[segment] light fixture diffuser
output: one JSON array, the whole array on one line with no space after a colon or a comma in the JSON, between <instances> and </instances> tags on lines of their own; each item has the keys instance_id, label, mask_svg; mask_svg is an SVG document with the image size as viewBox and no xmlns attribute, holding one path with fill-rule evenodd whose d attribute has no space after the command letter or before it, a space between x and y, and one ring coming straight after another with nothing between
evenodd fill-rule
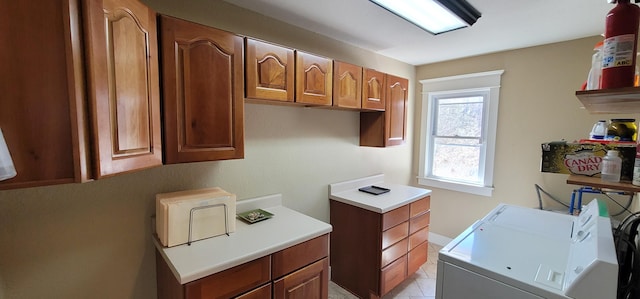
<instances>
[{"instance_id":1,"label":"light fixture diffuser","mask_svg":"<svg viewBox=\"0 0 640 299\"><path fill-rule=\"evenodd\" d=\"M464 0L369 0L372 2L425 30L435 35L469 26L473 24L481 15L478 11Z\"/></svg>"}]
</instances>

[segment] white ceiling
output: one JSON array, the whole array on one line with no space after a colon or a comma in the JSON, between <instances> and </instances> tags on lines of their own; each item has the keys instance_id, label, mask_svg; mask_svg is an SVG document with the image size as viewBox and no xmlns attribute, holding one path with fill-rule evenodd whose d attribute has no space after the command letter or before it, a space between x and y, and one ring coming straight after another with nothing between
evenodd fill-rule
<instances>
[{"instance_id":1,"label":"white ceiling","mask_svg":"<svg viewBox=\"0 0 640 299\"><path fill-rule=\"evenodd\" d=\"M507 50L521 48L603 34L605 15L614 7L605 0L467 0L482 13L482 17L471 27L466 28L434 36L390 13L368 0L224 0L230 3L320 34L414 65L418 65Z\"/></svg>"}]
</instances>

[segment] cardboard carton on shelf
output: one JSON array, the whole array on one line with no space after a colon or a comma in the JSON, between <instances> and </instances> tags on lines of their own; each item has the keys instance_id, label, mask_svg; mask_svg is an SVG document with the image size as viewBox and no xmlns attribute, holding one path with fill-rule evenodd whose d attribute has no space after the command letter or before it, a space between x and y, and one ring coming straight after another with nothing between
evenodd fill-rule
<instances>
[{"instance_id":1,"label":"cardboard carton on shelf","mask_svg":"<svg viewBox=\"0 0 640 299\"><path fill-rule=\"evenodd\" d=\"M609 150L618 150L619 155L622 160L621 181L631 181L632 179L637 144L634 142L618 142L582 140L572 143L564 141L557 141L542 143L541 147L542 151L541 171L544 172L581 175L593 177L600 177L602 159Z\"/></svg>"}]
</instances>

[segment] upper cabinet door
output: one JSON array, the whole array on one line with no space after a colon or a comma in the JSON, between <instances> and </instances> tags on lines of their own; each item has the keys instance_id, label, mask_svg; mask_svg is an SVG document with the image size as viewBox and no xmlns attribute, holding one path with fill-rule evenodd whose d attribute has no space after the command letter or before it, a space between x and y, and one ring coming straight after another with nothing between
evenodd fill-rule
<instances>
[{"instance_id":1,"label":"upper cabinet door","mask_svg":"<svg viewBox=\"0 0 640 299\"><path fill-rule=\"evenodd\" d=\"M315 105L332 105L332 71L333 64L331 59L299 51L296 51L296 102Z\"/></svg>"},{"instance_id":2,"label":"upper cabinet door","mask_svg":"<svg viewBox=\"0 0 640 299\"><path fill-rule=\"evenodd\" d=\"M333 88L333 107L347 108L360 109L362 101L362 81L363 71L362 67L355 65L339 61L334 61Z\"/></svg>"},{"instance_id":3,"label":"upper cabinet door","mask_svg":"<svg viewBox=\"0 0 640 299\"><path fill-rule=\"evenodd\" d=\"M87 0L84 7L85 13L86 56L88 63L88 90L93 136L96 178L162 165L160 123L158 60L156 20L155 12L140 2L133 0Z\"/></svg>"},{"instance_id":4,"label":"upper cabinet door","mask_svg":"<svg viewBox=\"0 0 640 299\"><path fill-rule=\"evenodd\" d=\"M246 97L252 99L262 99L289 102L294 102L294 50L276 45L248 38L246 38Z\"/></svg>"},{"instance_id":5,"label":"upper cabinet door","mask_svg":"<svg viewBox=\"0 0 640 299\"><path fill-rule=\"evenodd\" d=\"M386 80L386 98L387 104L385 114L386 137L385 145L390 146L403 144L405 142L406 134L406 122L408 99L408 79L398 77L391 75L387 75Z\"/></svg>"},{"instance_id":6,"label":"upper cabinet door","mask_svg":"<svg viewBox=\"0 0 640 299\"><path fill-rule=\"evenodd\" d=\"M19 188L84 181L90 178L87 155L90 151L85 139L84 120L85 115L84 72L82 61L82 43L78 0L22 0L0 2L0 34L2 42L0 49L0 124L17 172L16 177L0 182L0 189Z\"/></svg>"},{"instance_id":7,"label":"upper cabinet door","mask_svg":"<svg viewBox=\"0 0 640 299\"><path fill-rule=\"evenodd\" d=\"M362 108L368 110L373 110L384 111L386 107L385 94L385 73L384 73L370 69L364 69L362 100Z\"/></svg>"},{"instance_id":8,"label":"upper cabinet door","mask_svg":"<svg viewBox=\"0 0 640 299\"><path fill-rule=\"evenodd\" d=\"M160 23L161 32L163 75L163 91L165 163L169 164L174 163L244 158L244 101L243 38L231 33L190 22L166 16L161 16Z\"/></svg>"}]
</instances>

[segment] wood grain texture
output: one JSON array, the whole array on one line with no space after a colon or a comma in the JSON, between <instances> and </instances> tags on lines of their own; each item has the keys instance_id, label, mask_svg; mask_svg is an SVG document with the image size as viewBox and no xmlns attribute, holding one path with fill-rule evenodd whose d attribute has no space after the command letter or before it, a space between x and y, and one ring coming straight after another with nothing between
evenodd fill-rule
<instances>
[{"instance_id":1,"label":"wood grain texture","mask_svg":"<svg viewBox=\"0 0 640 299\"><path fill-rule=\"evenodd\" d=\"M2 42L0 49L0 92L2 96L0 103L0 124L17 172L16 177L0 183L0 189L7 189L85 181L91 178L89 155L90 148L86 138L84 75L82 53L83 49L81 31L79 4L76 0L37 1L26 0L22 1L3 1L0 5L0 35Z\"/></svg>"},{"instance_id":2,"label":"wood grain texture","mask_svg":"<svg viewBox=\"0 0 640 299\"><path fill-rule=\"evenodd\" d=\"M238 299L260 299L271 298L272 296L272 285L273 284L269 283L264 285L263 286L248 292L235 298Z\"/></svg>"},{"instance_id":3,"label":"wood grain texture","mask_svg":"<svg viewBox=\"0 0 640 299\"><path fill-rule=\"evenodd\" d=\"M381 297L388 293L395 287L401 283L406 279L407 275L407 261L406 254L400 258L396 260L385 268L381 270L380 278L381 284L379 296Z\"/></svg>"},{"instance_id":4,"label":"wood grain texture","mask_svg":"<svg viewBox=\"0 0 640 299\"><path fill-rule=\"evenodd\" d=\"M407 238L409 234L409 223L406 221L402 223L383 232L382 235L382 244L381 249L385 249L393 244L398 242L403 239Z\"/></svg>"},{"instance_id":5,"label":"wood grain texture","mask_svg":"<svg viewBox=\"0 0 640 299\"><path fill-rule=\"evenodd\" d=\"M249 38L246 38L246 97L253 99L262 99L289 102L293 102L295 94L295 65L294 50L292 49L261 41Z\"/></svg>"},{"instance_id":6,"label":"wood grain texture","mask_svg":"<svg viewBox=\"0 0 640 299\"><path fill-rule=\"evenodd\" d=\"M162 165L162 155L160 123L160 102L156 18L153 10L136 0L86 0L83 8L87 49L85 53L88 63L88 90L94 149L95 169L95 176L99 178Z\"/></svg>"},{"instance_id":7,"label":"wood grain texture","mask_svg":"<svg viewBox=\"0 0 640 299\"><path fill-rule=\"evenodd\" d=\"M272 261L273 265L272 270L272 277L276 279L286 274L294 271L328 256L329 254L329 238L328 234L323 235L272 254Z\"/></svg>"},{"instance_id":8,"label":"wood grain texture","mask_svg":"<svg viewBox=\"0 0 640 299\"><path fill-rule=\"evenodd\" d=\"M410 205L410 217L413 217L430 210L430 196L427 196L423 198L413 202Z\"/></svg>"},{"instance_id":9,"label":"wood grain texture","mask_svg":"<svg viewBox=\"0 0 640 299\"><path fill-rule=\"evenodd\" d=\"M428 254L428 242L423 242L415 248L408 252L407 259L407 276L409 276L416 272L421 266L427 262Z\"/></svg>"},{"instance_id":10,"label":"wood grain texture","mask_svg":"<svg viewBox=\"0 0 640 299\"><path fill-rule=\"evenodd\" d=\"M328 292L329 276L328 269L329 265L328 258L323 258L323 259L305 267L278 280L274 281L273 288L273 299L321 299L328 298Z\"/></svg>"},{"instance_id":11,"label":"wood grain texture","mask_svg":"<svg viewBox=\"0 0 640 299\"><path fill-rule=\"evenodd\" d=\"M333 107L345 108L360 109L362 106L362 85L363 67L339 61L334 61L333 86Z\"/></svg>"},{"instance_id":12,"label":"wood grain texture","mask_svg":"<svg viewBox=\"0 0 640 299\"><path fill-rule=\"evenodd\" d=\"M295 102L300 103L314 105L321 105L332 106L332 84L333 64L331 59L300 51L296 51L296 97Z\"/></svg>"},{"instance_id":13,"label":"wood grain texture","mask_svg":"<svg viewBox=\"0 0 640 299\"><path fill-rule=\"evenodd\" d=\"M264 284L270 281L271 263L270 255L262 258L249 262L186 284L185 287L185 299L199 299L230 298L241 294Z\"/></svg>"},{"instance_id":14,"label":"wood grain texture","mask_svg":"<svg viewBox=\"0 0 640 299\"><path fill-rule=\"evenodd\" d=\"M163 70L165 164L232 159L244 158L244 152L243 41L241 37L221 30L167 16L161 16L160 20Z\"/></svg>"},{"instance_id":15,"label":"wood grain texture","mask_svg":"<svg viewBox=\"0 0 640 299\"><path fill-rule=\"evenodd\" d=\"M371 69L365 68L363 72L362 109L384 111L386 107L385 78L385 74L381 72Z\"/></svg>"},{"instance_id":16,"label":"wood grain texture","mask_svg":"<svg viewBox=\"0 0 640 299\"><path fill-rule=\"evenodd\" d=\"M385 134L385 145L390 146L399 145L404 143L406 139L406 131L408 96L408 79L398 77L391 75L386 75L386 85Z\"/></svg>"}]
</instances>

